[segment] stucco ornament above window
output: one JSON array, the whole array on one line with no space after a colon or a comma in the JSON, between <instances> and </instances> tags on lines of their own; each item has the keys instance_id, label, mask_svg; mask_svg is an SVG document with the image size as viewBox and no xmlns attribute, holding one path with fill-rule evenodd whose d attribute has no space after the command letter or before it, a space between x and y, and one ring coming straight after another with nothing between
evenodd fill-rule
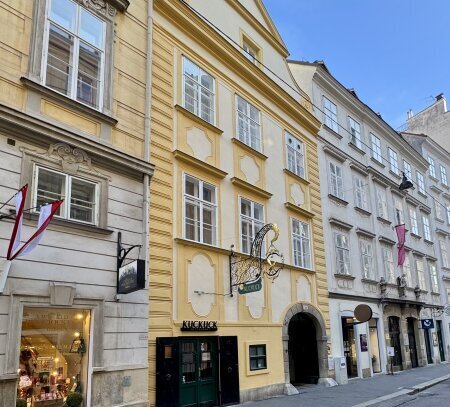
<instances>
[{"instance_id":1,"label":"stucco ornament above window","mask_svg":"<svg viewBox=\"0 0 450 407\"><path fill-rule=\"evenodd\" d=\"M93 9L109 18L113 18L117 11L124 11L128 8L129 4L129 0L75 0L81 4L85 7L89 9Z\"/></svg>"},{"instance_id":2,"label":"stucco ornament above window","mask_svg":"<svg viewBox=\"0 0 450 407\"><path fill-rule=\"evenodd\" d=\"M79 169L80 165L84 165L92 170L91 160L88 156L85 151L79 148L74 148L65 143L60 142L51 145L47 153L49 157L53 155L57 156L61 158L61 165L64 171L70 173L77 173Z\"/></svg>"}]
</instances>

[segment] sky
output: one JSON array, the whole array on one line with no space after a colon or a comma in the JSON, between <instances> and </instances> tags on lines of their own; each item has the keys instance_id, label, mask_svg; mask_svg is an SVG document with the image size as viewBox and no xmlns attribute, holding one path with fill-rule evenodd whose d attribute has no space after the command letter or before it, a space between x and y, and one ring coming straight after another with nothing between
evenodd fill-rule
<instances>
[{"instance_id":1,"label":"sky","mask_svg":"<svg viewBox=\"0 0 450 407\"><path fill-rule=\"evenodd\" d=\"M359 98L382 116L395 130L406 122L406 112L411 109L416 113L432 103L436 95L443 92L450 106L450 0L263 0L290 53L290 59L311 61L323 60L335 78L348 88L354 88Z\"/></svg>"}]
</instances>

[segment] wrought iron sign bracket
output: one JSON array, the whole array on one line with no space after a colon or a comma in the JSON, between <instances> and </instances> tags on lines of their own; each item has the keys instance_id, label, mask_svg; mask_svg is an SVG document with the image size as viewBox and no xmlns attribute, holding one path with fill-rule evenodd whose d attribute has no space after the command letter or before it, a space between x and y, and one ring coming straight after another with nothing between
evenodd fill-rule
<instances>
[{"instance_id":1,"label":"wrought iron sign bracket","mask_svg":"<svg viewBox=\"0 0 450 407\"><path fill-rule=\"evenodd\" d=\"M141 245L134 245L128 248L125 248L122 244L121 237L122 235L120 231L118 233L117 254L117 270L118 270L122 267L124 260L125 262L126 257L131 251L131 250L135 248L139 248L139 249L143 246Z\"/></svg>"}]
</instances>

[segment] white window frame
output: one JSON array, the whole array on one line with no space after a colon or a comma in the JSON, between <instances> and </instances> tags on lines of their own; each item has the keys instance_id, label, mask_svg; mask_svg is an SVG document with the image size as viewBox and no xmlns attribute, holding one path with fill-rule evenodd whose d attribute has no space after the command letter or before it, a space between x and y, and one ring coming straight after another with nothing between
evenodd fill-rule
<instances>
[{"instance_id":1,"label":"white window frame","mask_svg":"<svg viewBox=\"0 0 450 407\"><path fill-rule=\"evenodd\" d=\"M397 175L401 175L400 174L398 163L398 157L397 152L392 149L389 146L388 148L388 154L390 167L390 171Z\"/></svg>"},{"instance_id":2,"label":"white window frame","mask_svg":"<svg viewBox=\"0 0 450 407\"><path fill-rule=\"evenodd\" d=\"M409 211L409 212L411 227L411 233L415 234L415 235L419 236L418 222L417 217L417 212L415 208L411 208L410 206Z\"/></svg>"},{"instance_id":3,"label":"white window frame","mask_svg":"<svg viewBox=\"0 0 450 407\"><path fill-rule=\"evenodd\" d=\"M80 177L74 176L40 165L34 165L34 173L33 178L34 182L33 189L33 200L32 202L33 212L38 213L40 208L37 208L37 196L38 190L39 168L65 177L65 189L61 199L65 199L64 200L60 207L60 215L54 214L55 218L66 219L75 222L90 225L98 225L99 221L99 183ZM70 217L71 195L71 179L79 180L95 186L94 210L93 213L93 222L88 222Z\"/></svg>"},{"instance_id":4,"label":"white window frame","mask_svg":"<svg viewBox=\"0 0 450 407\"><path fill-rule=\"evenodd\" d=\"M182 105L185 109L209 123L215 126L216 120L216 82L215 77L205 70L195 62L191 59L183 55L182 58ZM199 95L196 105L197 113L192 111L187 108L186 102L185 81L187 76L185 73L185 67L186 61L197 67L201 72L207 75L212 78L213 87L212 91L206 88L200 83L189 77L191 81L195 82L197 91ZM212 95L212 103L213 121L211 122L203 118L201 114L202 110L201 94L200 90L203 90L208 93Z\"/></svg>"},{"instance_id":5,"label":"white window frame","mask_svg":"<svg viewBox=\"0 0 450 407\"><path fill-rule=\"evenodd\" d=\"M392 247L387 245L382 245L382 252L383 268L384 274L386 281L392 284L395 284L395 270Z\"/></svg>"},{"instance_id":6,"label":"white window frame","mask_svg":"<svg viewBox=\"0 0 450 407\"><path fill-rule=\"evenodd\" d=\"M292 172L302 178L305 178L305 147L303 142L299 140L287 131L285 132L286 148L286 162L288 170ZM293 158L290 160L290 156ZM294 165L289 165L292 163Z\"/></svg>"},{"instance_id":7,"label":"white window frame","mask_svg":"<svg viewBox=\"0 0 450 407\"><path fill-rule=\"evenodd\" d=\"M423 259L416 258L415 261L416 270L417 274L417 279L419 287L422 290L427 291L427 287L426 282L424 270L424 264Z\"/></svg>"},{"instance_id":8,"label":"white window frame","mask_svg":"<svg viewBox=\"0 0 450 407\"><path fill-rule=\"evenodd\" d=\"M447 208L447 222L450 226L450 205L447 205L446 210Z\"/></svg>"},{"instance_id":9,"label":"white window frame","mask_svg":"<svg viewBox=\"0 0 450 407\"><path fill-rule=\"evenodd\" d=\"M373 280L375 279L374 273L373 260L373 246L371 241L364 239L360 239L361 266L362 272L363 274L362 278ZM369 268L366 271L366 265Z\"/></svg>"},{"instance_id":10,"label":"white window frame","mask_svg":"<svg viewBox=\"0 0 450 407\"><path fill-rule=\"evenodd\" d=\"M350 249L349 235L341 232L336 231L334 234L335 258L336 274L343 275L351 275ZM345 239L346 245L338 246L338 236L342 236ZM341 269L340 264L342 264L344 269L344 274L339 271ZM342 256L343 260L339 260L339 253L342 252ZM347 267L347 273L345 271Z\"/></svg>"},{"instance_id":11,"label":"white window frame","mask_svg":"<svg viewBox=\"0 0 450 407\"><path fill-rule=\"evenodd\" d=\"M378 217L383 219L388 220L388 214L387 195L386 190L385 188L380 186L376 186L377 206L377 215Z\"/></svg>"},{"instance_id":12,"label":"white window frame","mask_svg":"<svg viewBox=\"0 0 450 407\"><path fill-rule=\"evenodd\" d=\"M402 267L402 271L407 281L407 285L411 288L414 284L412 277L411 270L411 266L409 252L406 252L405 255L405 260Z\"/></svg>"},{"instance_id":13,"label":"white window frame","mask_svg":"<svg viewBox=\"0 0 450 407\"><path fill-rule=\"evenodd\" d=\"M431 177L436 178L436 171L434 159L430 156L427 156L427 160L429 164L429 173Z\"/></svg>"},{"instance_id":14,"label":"white window frame","mask_svg":"<svg viewBox=\"0 0 450 407\"><path fill-rule=\"evenodd\" d=\"M344 200L343 178L342 175L343 168L334 162L330 161L328 166L329 172L329 184L330 194Z\"/></svg>"},{"instance_id":15,"label":"white window frame","mask_svg":"<svg viewBox=\"0 0 450 407\"><path fill-rule=\"evenodd\" d=\"M326 125L330 128L337 133L339 133L339 127L337 117L337 105L335 104L329 99L325 96L323 96L323 101L324 121L325 125Z\"/></svg>"},{"instance_id":16,"label":"white window frame","mask_svg":"<svg viewBox=\"0 0 450 407\"><path fill-rule=\"evenodd\" d=\"M218 201L217 186L202 180L188 173L183 173L183 183L182 216L182 226L183 238L187 240L200 243L211 246L217 246L218 238ZM200 228L199 240L189 239L186 234L186 199L197 202L199 206L200 219L198 220ZM214 207L215 217L214 224L215 233L213 233L213 243L208 243L204 242L203 229L203 208L205 205L209 207ZM199 197L192 196L186 193L186 178L189 177L198 181ZM214 188L215 199L215 203L203 200L202 195L204 183L205 184Z\"/></svg>"},{"instance_id":17,"label":"white window frame","mask_svg":"<svg viewBox=\"0 0 450 407\"><path fill-rule=\"evenodd\" d=\"M261 111L255 106L239 95L236 95L235 99L236 127L236 135L237 139L252 148L259 152L263 151L262 150L262 145L261 122ZM240 114L244 116L243 120L246 128L247 126L248 141L242 140L240 134L239 130ZM255 124L258 130L258 140L252 140L251 127L251 123ZM258 122L251 119L250 112L251 107L258 111ZM239 99L246 103L246 112L242 112L238 110ZM255 146L251 145L254 141Z\"/></svg>"},{"instance_id":18,"label":"white window frame","mask_svg":"<svg viewBox=\"0 0 450 407\"><path fill-rule=\"evenodd\" d=\"M380 163L382 163L382 158L381 141L375 134L371 133L370 132L371 139L372 155L371 153L372 158L376 160Z\"/></svg>"},{"instance_id":19,"label":"white window frame","mask_svg":"<svg viewBox=\"0 0 450 407\"><path fill-rule=\"evenodd\" d=\"M351 141L355 146L361 150L363 149L361 131L361 127L359 123L354 119L352 117L348 116L349 128L351 135Z\"/></svg>"},{"instance_id":20,"label":"white window frame","mask_svg":"<svg viewBox=\"0 0 450 407\"><path fill-rule=\"evenodd\" d=\"M394 197L394 220L396 221L396 225L400 225L405 223L403 207L403 201L396 197Z\"/></svg>"},{"instance_id":21,"label":"white window frame","mask_svg":"<svg viewBox=\"0 0 450 407\"><path fill-rule=\"evenodd\" d=\"M41 63L41 83L48 88L77 102L99 111L103 111L104 97L105 75L106 34L106 22L96 15L91 12L80 4L71 0L70 1L75 4L77 12L75 27L75 32L71 32L50 19L51 3L52 0L47 0L46 9L43 43L43 55ZM46 85L48 52L50 32L50 22L56 26L61 30L73 36L73 55L71 55L71 61L73 61L71 82L68 87L68 94L65 94L51 87ZM78 75L79 57L79 48L80 42L84 42L97 50L101 53L99 82L98 93L98 107L93 106L77 98ZM103 50L84 39L80 40L79 32L80 14L81 9L90 14L102 22L103 28Z\"/></svg>"},{"instance_id":22,"label":"white window frame","mask_svg":"<svg viewBox=\"0 0 450 407\"><path fill-rule=\"evenodd\" d=\"M405 160L403 160L403 164L404 172L406 176L409 180L412 180L412 169L410 163Z\"/></svg>"},{"instance_id":23,"label":"white window frame","mask_svg":"<svg viewBox=\"0 0 450 407\"><path fill-rule=\"evenodd\" d=\"M429 262L429 268L431 284L431 291L434 293L439 293L439 284L437 272L437 268L435 263L433 262Z\"/></svg>"},{"instance_id":24,"label":"white window frame","mask_svg":"<svg viewBox=\"0 0 450 407\"><path fill-rule=\"evenodd\" d=\"M450 259L448 255L447 244L445 239L441 238L439 240L440 251L441 253L441 258L443 267L448 268L450 267Z\"/></svg>"},{"instance_id":25,"label":"white window frame","mask_svg":"<svg viewBox=\"0 0 450 407\"><path fill-rule=\"evenodd\" d=\"M239 208L239 239L241 252L246 254L250 254L252 245L257 233L255 226L256 223L262 223L262 228L265 223L265 208L263 204L254 201L248 198L239 195L239 202L238 200ZM242 230L242 219L244 218L251 222L252 232L253 239L249 246L249 252L244 252L243 248L243 244L242 237L243 239ZM250 202L251 210L251 216L243 215L241 211L241 204L242 200ZM254 210L255 204L260 205L262 209L263 220L256 219L254 215ZM262 250L264 251L265 246L263 242Z\"/></svg>"},{"instance_id":26,"label":"white window frame","mask_svg":"<svg viewBox=\"0 0 450 407\"><path fill-rule=\"evenodd\" d=\"M312 268L311 243L311 235L310 231L311 229L309 224L294 218L291 218L291 234L292 250L292 254L295 266L311 270ZM303 226L307 232L307 237L302 236L294 233L294 225L295 221ZM302 253L303 247L302 242L307 241L307 253ZM296 256L296 252L297 252L295 243L297 240L301 249L300 248L299 256ZM303 263L303 259L306 257L305 263Z\"/></svg>"},{"instance_id":27,"label":"white window frame","mask_svg":"<svg viewBox=\"0 0 450 407\"><path fill-rule=\"evenodd\" d=\"M425 189L425 183L423 174L416 170L416 175L418 187L418 192L425 195L426 194Z\"/></svg>"},{"instance_id":28,"label":"white window frame","mask_svg":"<svg viewBox=\"0 0 450 407\"><path fill-rule=\"evenodd\" d=\"M254 64L256 65L258 63L258 59L259 49L257 48L252 44L245 38L244 37L242 45L243 51L244 56Z\"/></svg>"},{"instance_id":29,"label":"white window frame","mask_svg":"<svg viewBox=\"0 0 450 407\"><path fill-rule=\"evenodd\" d=\"M443 212L441 203L439 201L439 197L434 197L434 202L436 219L443 221Z\"/></svg>"},{"instance_id":30,"label":"white window frame","mask_svg":"<svg viewBox=\"0 0 450 407\"><path fill-rule=\"evenodd\" d=\"M366 188L367 184L366 180L356 175L354 177L355 200L355 206L359 208L367 211L368 209L368 204L367 193Z\"/></svg>"},{"instance_id":31,"label":"white window frame","mask_svg":"<svg viewBox=\"0 0 450 407\"><path fill-rule=\"evenodd\" d=\"M440 165L440 171L441 183L446 186L448 186L448 182L446 168L444 166Z\"/></svg>"},{"instance_id":32,"label":"white window frame","mask_svg":"<svg viewBox=\"0 0 450 407\"><path fill-rule=\"evenodd\" d=\"M425 240L431 241L431 233L430 224L428 216L424 215L422 215L423 226L423 230L424 234L423 235Z\"/></svg>"}]
</instances>

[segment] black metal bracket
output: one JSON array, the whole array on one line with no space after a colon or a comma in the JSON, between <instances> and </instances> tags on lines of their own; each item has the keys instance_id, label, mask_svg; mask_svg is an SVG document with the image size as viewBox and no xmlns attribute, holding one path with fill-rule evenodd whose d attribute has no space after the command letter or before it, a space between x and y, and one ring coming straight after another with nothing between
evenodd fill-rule
<instances>
[{"instance_id":1,"label":"black metal bracket","mask_svg":"<svg viewBox=\"0 0 450 407\"><path fill-rule=\"evenodd\" d=\"M134 245L128 248L126 248L122 245L121 236L121 232L118 232L117 254L117 271L122 267L124 260L125 262L126 257L132 249L136 248L140 248L143 246L141 245Z\"/></svg>"}]
</instances>

